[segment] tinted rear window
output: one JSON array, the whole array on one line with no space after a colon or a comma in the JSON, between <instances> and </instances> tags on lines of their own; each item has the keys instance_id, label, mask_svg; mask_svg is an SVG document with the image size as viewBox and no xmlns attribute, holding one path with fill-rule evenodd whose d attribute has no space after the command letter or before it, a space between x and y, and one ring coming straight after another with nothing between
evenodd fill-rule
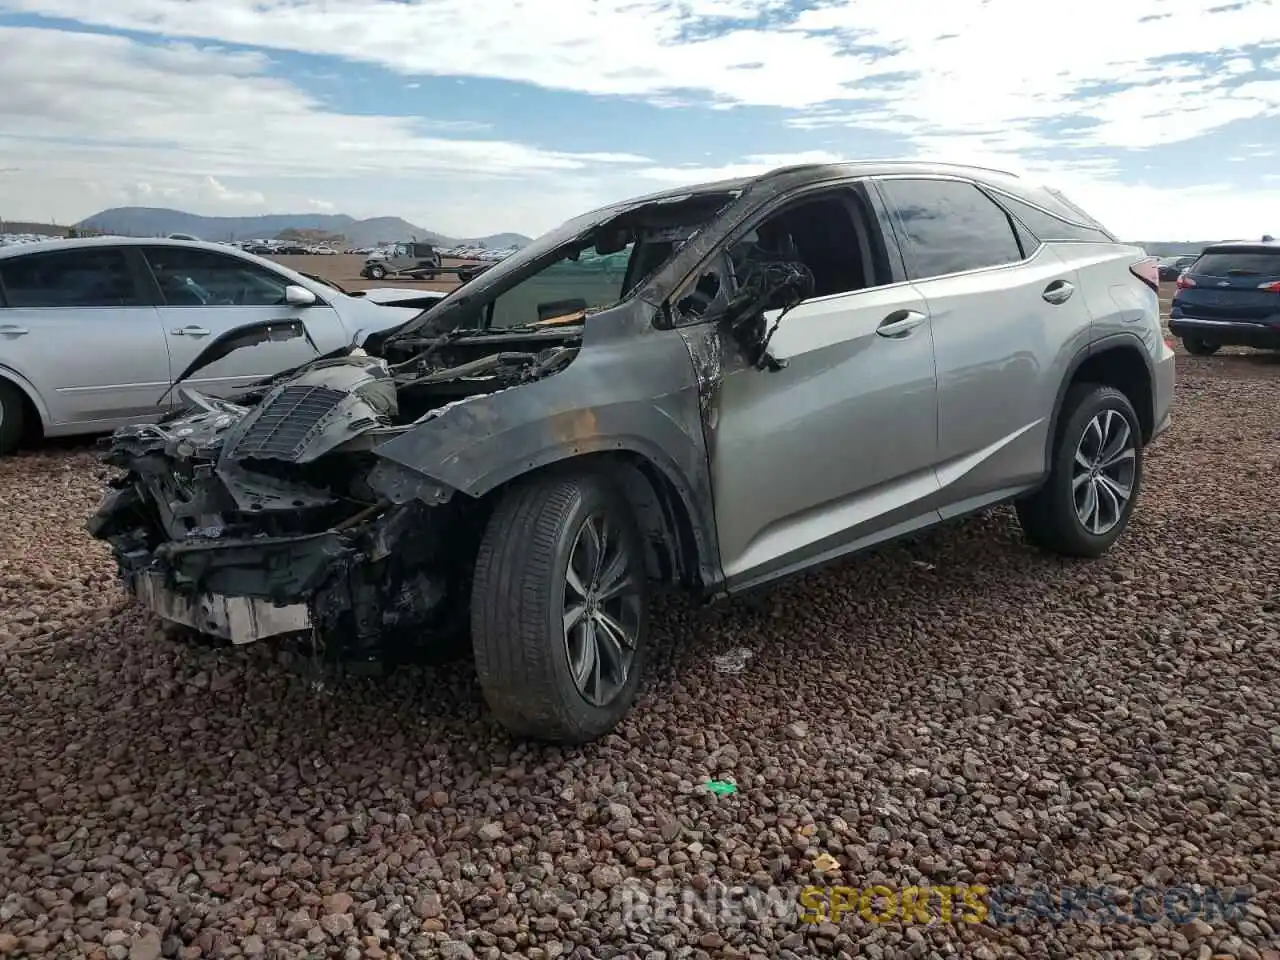
<instances>
[{"instance_id":1,"label":"tinted rear window","mask_svg":"<svg viewBox=\"0 0 1280 960\"><path fill-rule=\"evenodd\" d=\"M1273 252L1230 251L1208 252L1202 255L1191 268L1192 273L1211 276L1248 275L1280 276L1280 250Z\"/></svg>"}]
</instances>

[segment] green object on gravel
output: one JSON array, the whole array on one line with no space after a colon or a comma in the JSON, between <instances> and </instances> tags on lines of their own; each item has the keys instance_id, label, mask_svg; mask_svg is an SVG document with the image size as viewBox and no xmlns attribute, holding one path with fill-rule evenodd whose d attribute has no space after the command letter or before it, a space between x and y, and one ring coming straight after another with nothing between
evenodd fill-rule
<instances>
[{"instance_id":1,"label":"green object on gravel","mask_svg":"<svg viewBox=\"0 0 1280 960\"><path fill-rule=\"evenodd\" d=\"M704 786L711 792L719 796L730 795L736 793L737 789L736 785L728 782L713 780L708 780Z\"/></svg>"}]
</instances>

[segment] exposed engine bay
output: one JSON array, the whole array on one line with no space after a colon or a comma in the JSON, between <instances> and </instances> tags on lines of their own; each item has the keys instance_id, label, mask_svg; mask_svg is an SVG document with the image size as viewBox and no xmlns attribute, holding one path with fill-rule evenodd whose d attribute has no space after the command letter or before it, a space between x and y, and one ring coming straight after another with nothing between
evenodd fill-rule
<instances>
[{"instance_id":1,"label":"exposed engine bay","mask_svg":"<svg viewBox=\"0 0 1280 960\"><path fill-rule=\"evenodd\" d=\"M380 444L475 398L548 377L566 368L577 355L583 328L579 321L496 331L466 330L385 344L379 357L353 345L261 382L230 401L179 386L187 407L153 424L138 424L116 431L105 461L125 470L88 524L90 533L109 542L135 594L163 616L238 643L288 631L343 638L333 655L346 659L388 659L399 628L412 629L418 647L425 631L453 632L466 612L467 550L481 519L471 498L459 496L456 508L439 509L454 493L441 487L409 498L392 493L388 480L394 472L371 451ZM220 607L208 595L232 597Z\"/></svg>"}]
</instances>

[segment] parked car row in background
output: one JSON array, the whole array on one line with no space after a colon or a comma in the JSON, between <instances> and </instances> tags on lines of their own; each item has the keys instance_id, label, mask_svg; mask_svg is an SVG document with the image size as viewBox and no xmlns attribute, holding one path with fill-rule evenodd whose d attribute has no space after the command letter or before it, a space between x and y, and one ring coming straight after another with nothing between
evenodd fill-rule
<instances>
[{"instance_id":1,"label":"parked car row in background","mask_svg":"<svg viewBox=\"0 0 1280 960\"><path fill-rule=\"evenodd\" d=\"M1268 235L1259 241L1222 243L1209 246L1179 273L1171 306L1169 326L1172 333L1181 339L1189 353L1204 356L1215 354L1222 346L1241 346L1280 351L1280 244Z\"/></svg>"},{"instance_id":2,"label":"parked car row in background","mask_svg":"<svg viewBox=\"0 0 1280 960\"><path fill-rule=\"evenodd\" d=\"M1158 273L1160 281L1172 281L1187 267L1196 260L1198 255L1183 255L1185 256L1166 257L1160 258L1158 262Z\"/></svg>"}]
</instances>

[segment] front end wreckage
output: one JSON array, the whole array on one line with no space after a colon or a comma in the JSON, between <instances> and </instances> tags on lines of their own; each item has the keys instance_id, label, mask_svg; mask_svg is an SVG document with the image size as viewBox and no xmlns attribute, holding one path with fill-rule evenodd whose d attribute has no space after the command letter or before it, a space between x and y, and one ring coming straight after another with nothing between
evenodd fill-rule
<instances>
[{"instance_id":1,"label":"front end wreckage","mask_svg":"<svg viewBox=\"0 0 1280 960\"><path fill-rule=\"evenodd\" d=\"M109 543L128 588L140 603L164 619L238 644L292 634L336 662L388 662L456 642L467 621L471 555L483 519L480 501L380 455L377 448L407 433L445 423L468 403L555 373L574 359L577 338L573 332L538 331L525 337L506 335L499 350L487 342L495 337L441 339L397 366L355 347L324 356L230 402L181 387L187 405L157 423L128 426L114 433L104 461L123 470L87 524L90 534Z\"/></svg>"}]
</instances>

